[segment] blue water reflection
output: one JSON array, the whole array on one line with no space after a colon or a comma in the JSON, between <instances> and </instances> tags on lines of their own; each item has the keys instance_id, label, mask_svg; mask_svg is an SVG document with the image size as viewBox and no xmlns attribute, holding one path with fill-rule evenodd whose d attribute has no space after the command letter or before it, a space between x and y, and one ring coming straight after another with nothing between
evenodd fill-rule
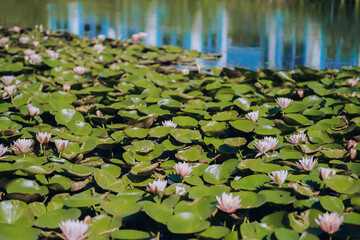
<instances>
[{"instance_id":1,"label":"blue water reflection","mask_svg":"<svg viewBox=\"0 0 360 240\"><path fill-rule=\"evenodd\" d=\"M296 1L238 0L192 0L175 0L171 1L161 0L131 0L81 1L46 1L47 21L44 25L53 30L67 31L83 37L94 37L100 34L113 38L127 39L134 33L144 31L149 35L143 42L148 46L177 45L189 49L194 49L202 52L222 54L222 58L212 63L201 62L207 66L235 66L253 69L265 68L280 69L294 69L298 65L304 65L320 69L329 68L339 68L343 66L360 65L359 48L359 0ZM4 21L11 22L9 17Z\"/></svg>"}]
</instances>

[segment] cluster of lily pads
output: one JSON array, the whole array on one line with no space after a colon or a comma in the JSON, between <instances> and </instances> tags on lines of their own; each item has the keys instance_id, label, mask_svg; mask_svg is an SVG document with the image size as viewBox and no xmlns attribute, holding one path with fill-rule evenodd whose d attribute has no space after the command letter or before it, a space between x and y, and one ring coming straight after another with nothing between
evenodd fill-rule
<instances>
[{"instance_id":1,"label":"cluster of lily pads","mask_svg":"<svg viewBox=\"0 0 360 240\"><path fill-rule=\"evenodd\" d=\"M100 37L96 39L80 38L72 34L43 31L41 27L30 29L2 27L0 31L0 173L1 200L0 205L0 239L149 239L295 239L360 238L360 162L357 153L359 149L360 105L357 79L360 75L360 67L320 71L300 66L297 71L258 70L218 68L202 69L197 63L197 58L214 59L220 56L204 54L174 46L149 47L142 44L143 33L125 41Z\"/></svg>"}]
</instances>

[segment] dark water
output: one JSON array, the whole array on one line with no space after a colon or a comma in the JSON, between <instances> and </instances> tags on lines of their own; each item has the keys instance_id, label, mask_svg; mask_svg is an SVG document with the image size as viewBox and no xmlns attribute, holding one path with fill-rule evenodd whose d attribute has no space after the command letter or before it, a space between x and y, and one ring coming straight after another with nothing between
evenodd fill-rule
<instances>
[{"instance_id":1,"label":"dark water","mask_svg":"<svg viewBox=\"0 0 360 240\"><path fill-rule=\"evenodd\" d=\"M45 28L56 30L67 31L83 36L93 37L99 34L104 34L113 38L128 38L134 33L141 31L147 32L148 36L144 43L148 45L177 45L185 48L211 53L221 53L224 57L213 63L201 63L207 66L215 65L220 66L237 66L255 69L264 68L287 69L294 69L298 65L304 65L320 69L327 68L339 68L352 65L360 66L359 30L360 24L360 0L235 0L89 0L77 1L55 0L0 0L0 23L8 25L34 26L36 24L43 24Z\"/></svg>"}]
</instances>

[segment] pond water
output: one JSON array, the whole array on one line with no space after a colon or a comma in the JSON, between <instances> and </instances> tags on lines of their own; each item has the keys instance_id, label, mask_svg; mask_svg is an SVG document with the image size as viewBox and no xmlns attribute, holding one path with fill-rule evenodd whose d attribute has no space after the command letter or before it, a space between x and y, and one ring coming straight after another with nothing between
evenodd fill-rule
<instances>
[{"instance_id":1,"label":"pond water","mask_svg":"<svg viewBox=\"0 0 360 240\"><path fill-rule=\"evenodd\" d=\"M220 53L223 57L215 62L200 62L206 66L235 66L253 69L265 68L280 69L294 69L298 65L303 65L320 69L355 65L360 66L360 47L359 43L360 17L360 0L320 0L316 1L306 0L157 0L89 0L77 1L55 0L1 0L0 7L0 23L9 26L17 25L31 27L37 24L43 24L45 28L54 30L67 31L82 36L92 37L101 34L114 38L128 38L134 33L142 31L147 32L148 36L143 42L147 45L175 45L208 53Z\"/></svg>"}]
</instances>

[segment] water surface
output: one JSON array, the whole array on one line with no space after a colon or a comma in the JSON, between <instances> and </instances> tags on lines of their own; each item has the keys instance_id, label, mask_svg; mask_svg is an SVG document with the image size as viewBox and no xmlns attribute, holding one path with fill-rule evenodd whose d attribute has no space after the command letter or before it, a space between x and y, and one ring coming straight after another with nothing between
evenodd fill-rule
<instances>
[{"instance_id":1,"label":"water surface","mask_svg":"<svg viewBox=\"0 0 360 240\"><path fill-rule=\"evenodd\" d=\"M148 32L148 38L143 42L148 45L174 45L209 53L220 53L223 57L213 63L201 63L207 66L236 66L254 69L264 68L283 69L294 69L298 65L304 65L320 69L355 65L360 66L359 30L360 24L360 0L320 0L316 1L304 0L160 0L87 0L77 1L55 0L0 0L0 23L10 26L17 25L31 27L37 24L43 24L45 28L54 30L67 31L82 36L93 37L101 33L113 38L128 38L134 33L141 31Z\"/></svg>"}]
</instances>

